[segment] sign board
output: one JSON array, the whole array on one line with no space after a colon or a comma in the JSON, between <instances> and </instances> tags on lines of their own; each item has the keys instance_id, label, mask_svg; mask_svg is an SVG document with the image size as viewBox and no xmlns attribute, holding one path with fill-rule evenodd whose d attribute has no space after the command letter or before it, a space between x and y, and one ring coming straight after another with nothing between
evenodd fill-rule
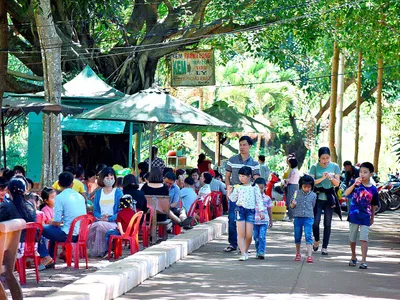
<instances>
[{"instance_id":1,"label":"sign board","mask_svg":"<svg viewBox=\"0 0 400 300\"><path fill-rule=\"evenodd\" d=\"M215 67L214 54L213 50L201 50L199 51L190 51L178 52L171 55L171 68L172 72L171 77L171 86L202 86L215 85Z\"/></svg>"}]
</instances>

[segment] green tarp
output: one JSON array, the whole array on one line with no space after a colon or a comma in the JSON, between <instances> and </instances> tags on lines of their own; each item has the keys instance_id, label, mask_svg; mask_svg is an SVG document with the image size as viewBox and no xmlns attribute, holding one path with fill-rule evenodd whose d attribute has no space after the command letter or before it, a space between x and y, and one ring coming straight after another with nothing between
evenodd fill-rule
<instances>
[{"instance_id":1,"label":"green tarp","mask_svg":"<svg viewBox=\"0 0 400 300\"><path fill-rule=\"evenodd\" d=\"M125 126L126 122L121 121L89 120L82 119L64 118L61 123L61 128L63 132L78 132L90 134L120 134L124 133Z\"/></svg>"}]
</instances>

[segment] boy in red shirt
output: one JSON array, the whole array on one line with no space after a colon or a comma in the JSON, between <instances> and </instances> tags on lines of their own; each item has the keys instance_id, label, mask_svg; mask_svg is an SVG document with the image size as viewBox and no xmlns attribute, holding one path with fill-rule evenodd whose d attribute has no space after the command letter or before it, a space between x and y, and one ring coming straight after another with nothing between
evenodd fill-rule
<instances>
[{"instance_id":1,"label":"boy in red shirt","mask_svg":"<svg viewBox=\"0 0 400 300\"><path fill-rule=\"evenodd\" d=\"M116 220L117 224L117 228L108 230L105 237L106 242L106 246L108 249L109 240L111 235L123 235L127 229L131 219L135 215L136 211L136 206L135 208L136 201L132 199L132 196L127 194L120 197L119 210ZM108 252L107 250L102 258L108 258Z\"/></svg>"}]
</instances>

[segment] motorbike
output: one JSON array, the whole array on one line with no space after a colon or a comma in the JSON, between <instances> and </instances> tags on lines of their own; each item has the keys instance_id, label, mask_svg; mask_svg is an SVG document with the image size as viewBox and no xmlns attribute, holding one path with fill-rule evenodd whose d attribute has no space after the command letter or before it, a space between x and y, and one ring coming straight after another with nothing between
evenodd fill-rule
<instances>
[{"instance_id":1,"label":"motorbike","mask_svg":"<svg viewBox=\"0 0 400 300\"><path fill-rule=\"evenodd\" d=\"M381 185L379 184L377 186L381 205L377 206L376 213L384 212L386 209L393 211L400 208L400 181L398 175L388 174L388 181L387 181Z\"/></svg>"}]
</instances>

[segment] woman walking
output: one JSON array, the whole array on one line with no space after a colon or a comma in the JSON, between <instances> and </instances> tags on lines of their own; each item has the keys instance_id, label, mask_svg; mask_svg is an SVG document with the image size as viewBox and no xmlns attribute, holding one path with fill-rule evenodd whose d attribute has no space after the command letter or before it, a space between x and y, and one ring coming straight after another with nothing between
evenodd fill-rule
<instances>
[{"instance_id":1,"label":"woman walking","mask_svg":"<svg viewBox=\"0 0 400 300\"><path fill-rule=\"evenodd\" d=\"M327 247L328 247L331 231L331 227L332 217L336 201L336 197L334 188L340 184L340 167L335 163L331 162L330 149L327 147L321 147L318 152L319 161L311 167L309 174L315 179L315 191L317 195L317 199L314 211L314 218L313 231L314 239L313 250L318 251L320 239L320 224L322 211L324 211L324 226L322 250L321 255L328 255Z\"/></svg>"}]
</instances>

